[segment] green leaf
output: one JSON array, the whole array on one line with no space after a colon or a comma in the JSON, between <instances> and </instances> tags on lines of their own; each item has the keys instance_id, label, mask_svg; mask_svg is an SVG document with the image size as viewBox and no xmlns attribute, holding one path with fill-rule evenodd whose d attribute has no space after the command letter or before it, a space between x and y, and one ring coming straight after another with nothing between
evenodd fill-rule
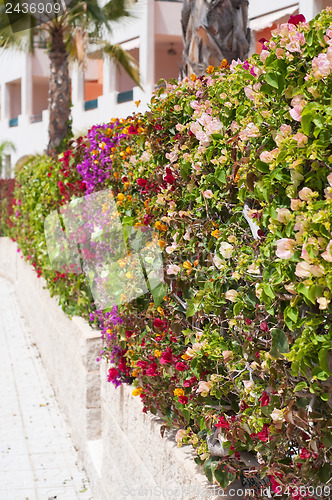
<instances>
[{"instance_id":1,"label":"green leaf","mask_svg":"<svg viewBox=\"0 0 332 500\"><path fill-rule=\"evenodd\" d=\"M311 292L310 294L310 289L306 287L303 283L299 283L297 290L300 293L306 297L310 302L315 303L315 297L312 297Z\"/></svg>"},{"instance_id":2,"label":"green leaf","mask_svg":"<svg viewBox=\"0 0 332 500\"><path fill-rule=\"evenodd\" d=\"M328 366L328 354L330 350L330 347L326 347L321 349L318 354L319 364L320 367L327 373L331 373Z\"/></svg>"},{"instance_id":3,"label":"green leaf","mask_svg":"<svg viewBox=\"0 0 332 500\"><path fill-rule=\"evenodd\" d=\"M272 345L270 353L271 356L276 359L281 358L283 357L283 353L288 353L289 351L288 342L286 334L280 329L274 328L275 329L271 329L272 341Z\"/></svg>"},{"instance_id":4,"label":"green leaf","mask_svg":"<svg viewBox=\"0 0 332 500\"><path fill-rule=\"evenodd\" d=\"M151 292L155 306L157 307L163 302L163 298L166 294L167 295L168 288L166 284L162 283L159 284L159 285L151 290Z\"/></svg>"},{"instance_id":5,"label":"green leaf","mask_svg":"<svg viewBox=\"0 0 332 500\"><path fill-rule=\"evenodd\" d=\"M214 474L215 477L218 482L222 488L226 488L231 482L235 480L236 476L235 476L224 469L224 465L222 464L217 468L215 469Z\"/></svg>"},{"instance_id":6,"label":"green leaf","mask_svg":"<svg viewBox=\"0 0 332 500\"><path fill-rule=\"evenodd\" d=\"M318 475L320 479L323 483L327 483L331 478L332 472L332 468L330 464L326 463L319 469L318 474Z\"/></svg>"},{"instance_id":7,"label":"green leaf","mask_svg":"<svg viewBox=\"0 0 332 500\"><path fill-rule=\"evenodd\" d=\"M307 383L303 381L303 382L298 383L294 388L294 392L297 392L302 390L303 389L307 388Z\"/></svg>"},{"instance_id":8,"label":"green leaf","mask_svg":"<svg viewBox=\"0 0 332 500\"><path fill-rule=\"evenodd\" d=\"M277 89L279 89L279 83L278 76L280 76L276 73L267 73L265 76L266 82L271 86Z\"/></svg>"}]
</instances>

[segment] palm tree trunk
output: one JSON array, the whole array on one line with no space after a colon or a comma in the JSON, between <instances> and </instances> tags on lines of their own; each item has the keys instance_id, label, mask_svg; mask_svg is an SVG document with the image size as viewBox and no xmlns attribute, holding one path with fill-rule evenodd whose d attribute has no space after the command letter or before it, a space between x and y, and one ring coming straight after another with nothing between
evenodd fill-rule
<instances>
[{"instance_id":1,"label":"palm tree trunk","mask_svg":"<svg viewBox=\"0 0 332 500\"><path fill-rule=\"evenodd\" d=\"M68 65L68 55L65 47L62 26L53 26L51 32L51 49L49 53L50 63L50 76L49 99L49 141L46 153L51 154L59 147L63 139L68 135L70 127L69 125L70 109L70 83Z\"/></svg>"},{"instance_id":2,"label":"palm tree trunk","mask_svg":"<svg viewBox=\"0 0 332 500\"><path fill-rule=\"evenodd\" d=\"M181 19L184 47L183 56L182 77L187 76L193 73L200 77L209 65L218 66L223 59L227 59L229 64L234 59L244 59L248 54L250 38L250 31L247 27L248 17L248 0L184 0Z\"/></svg>"}]
</instances>

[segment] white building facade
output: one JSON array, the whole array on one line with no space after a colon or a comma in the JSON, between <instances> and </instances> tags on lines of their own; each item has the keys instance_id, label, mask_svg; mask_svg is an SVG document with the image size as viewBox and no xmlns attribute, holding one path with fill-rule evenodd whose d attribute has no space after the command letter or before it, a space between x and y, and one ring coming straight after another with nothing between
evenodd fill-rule
<instances>
[{"instance_id":1,"label":"white building facade","mask_svg":"<svg viewBox=\"0 0 332 500\"><path fill-rule=\"evenodd\" d=\"M125 117L137 110L144 112L158 81L162 79L178 78L182 52L181 13L182 1L154 0L138 0L131 8L133 16L115 25L110 42L121 44L136 60L139 66L143 89L138 88L124 71L120 71L108 58L89 58L84 73L74 66L70 69L71 82L73 131L75 135L84 134L90 126L108 121L114 117ZM15 162L25 155L44 152L48 142L48 109L49 61L44 48L36 47L34 55L9 50L0 50L0 142L8 140L15 144L16 151L7 156L7 176L12 175ZM258 41L263 36L268 39L270 31L280 24L287 21L290 15L301 13L309 20L316 16L319 12L331 4L331 0L276 0L272 3L265 0L249 0L249 26L252 31L251 52L259 52L261 47ZM134 102L141 101L138 108Z\"/></svg>"}]
</instances>

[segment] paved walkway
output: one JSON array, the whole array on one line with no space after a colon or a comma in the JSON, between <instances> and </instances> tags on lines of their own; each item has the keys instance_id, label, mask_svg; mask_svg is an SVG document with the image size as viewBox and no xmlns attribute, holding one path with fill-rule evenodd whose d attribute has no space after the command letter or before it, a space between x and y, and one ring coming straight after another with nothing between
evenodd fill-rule
<instances>
[{"instance_id":1,"label":"paved walkway","mask_svg":"<svg viewBox=\"0 0 332 500\"><path fill-rule=\"evenodd\" d=\"M32 341L16 300L10 282L0 277L0 455L0 500L78 500L93 500L88 479L85 473L77 462L77 454L72 443L69 430L56 402L53 390L49 383L38 352Z\"/></svg>"}]
</instances>

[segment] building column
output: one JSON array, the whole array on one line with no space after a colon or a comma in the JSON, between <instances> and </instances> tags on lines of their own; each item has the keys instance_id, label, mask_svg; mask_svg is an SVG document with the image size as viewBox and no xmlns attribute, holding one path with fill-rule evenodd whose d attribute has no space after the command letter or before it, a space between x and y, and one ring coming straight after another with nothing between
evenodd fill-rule
<instances>
[{"instance_id":1,"label":"building column","mask_svg":"<svg viewBox=\"0 0 332 500\"><path fill-rule=\"evenodd\" d=\"M74 106L80 103L82 104L84 101L84 74L82 70L80 70L77 63L76 62L72 70L71 79L71 83L72 91L71 89L72 97L72 102L73 106Z\"/></svg>"},{"instance_id":2,"label":"building column","mask_svg":"<svg viewBox=\"0 0 332 500\"><path fill-rule=\"evenodd\" d=\"M1 121L6 120L9 118L9 111L10 107L9 98L9 93L8 84L4 81L1 85Z\"/></svg>"},{"instance_id":3,"label":"building column","mask_svg":"<svg viewBox=\"0 0 332 500\"><path fill-rule=\"evenodd\" d=\"M155 84L155 37L154 28L155 24L154 13L154 0L146 0L145 9L143 16L143 28L140 37L139 64L140 73L142 80L142 86L147 94L147 98L150 99L151 95L154 90Z\"/></svg>"},{"instance_id":4,"label":"building column","mask_svg":"<svg viewBox=\"0 0 332 500\"><path fill-rule=\"evenodd\" d=\"M322 9L321 2L320 0L299 0L299 13L304 15L304 18L305 16L307 22L314 18L320 11Z\"/></svg>"},{"instance_id":5,"label":"building column","mask_svg":"<svg viewBox=\"0 0 332 500\"><path fill-rule=\"evenodd\" d=\"M32 58L30 54L26 54L24 60L24 66L22 74L21 83L21 115L29 117L32 115L32 103L33 96L32 73Z\"/></svg>"},{"instance_id":6,"label":"building column","mask_svg":"<svg viewBox=\"0 0 332 500\"><path fill-rule=\"evenodd\" d=\"M117 69L116 65L113 60L111 60L109 56L105 55L103 61L103 96L107 96L111 93L116 92L116 83Z\"/></svg>"}]
</instances>

